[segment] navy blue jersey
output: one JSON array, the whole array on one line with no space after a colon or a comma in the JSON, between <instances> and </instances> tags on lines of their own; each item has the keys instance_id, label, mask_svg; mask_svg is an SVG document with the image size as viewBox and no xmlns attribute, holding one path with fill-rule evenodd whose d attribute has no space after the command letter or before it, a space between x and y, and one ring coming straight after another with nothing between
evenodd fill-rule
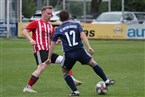
<instances>
[{"instance_id":1,"label":"navy blue jersey","mask_svg":"<svg viewBox=\"0 0 145 97\"><path fill-rule=\"evenodd\" d=\"M68 22L65 22L55 30L54 35L52 39L52 41L56 42L59 37L60 37L61 41L62 41L63 49L65 53L64 54L64 59L62 63L62 67L68 70L68 71L72 69L72 68L76 62L77 61L78 61L82 64L88 64L92 58L86 51L83 46L80 35L83 31L83 30L80 24L79 23L67 21Z\"/></svg>"},{"instance_id":2,"label":"navy blue jersey","mask_svg":"<svg viewBox=\"0 0 145 97\"><path fill-rule=\"evenodd\" d=\"M60 37L61 41L62 41L63 49L64 52L68 52L73 50L77 50L79 48L83 48L83 45L81 40L80 33L84 31L83 30L80 24L79 23L67 21L68 22L65 22L55 30L54 35L52 39L52 41L56 42L59 37Z\"/></svg>"}]
</instances>

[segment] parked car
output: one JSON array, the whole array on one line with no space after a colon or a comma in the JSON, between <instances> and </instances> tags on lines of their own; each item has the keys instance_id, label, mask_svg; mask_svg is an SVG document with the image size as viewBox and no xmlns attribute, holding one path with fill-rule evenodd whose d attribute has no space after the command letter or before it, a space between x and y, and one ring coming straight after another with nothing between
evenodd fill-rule
<instances>
[{"instance_id":1,"label":"parked car","mask_svg":"<svg viewBox=\"0 0 145 97\"><path fill-rule=\"evenodd\" d=\"M30 18L30 21L35 20L39 20L41 17L41 11L36 11L34 15Z\"/></svg>"},{"instance_id":2,"label":"parked car","mask_svg":"<svg viewBox=\"0 0 145 97\"><path fill-rule=\"evenodd\" d=\"M52 14L52 19L51 17L50 22L61 22L59 20L59 16L58 16L60 11L53 11ZM30 21L35 20L39 20L41 17L41 11L36 11L36 12L30 19Z\"/></svg>"},{"instance_id":3,"label":"parked car","mask_svg":"<svg viewBox=\"0 0 145 97\"><path fill-rule=\"evenodd\" d=\"M125 11L124 14L120 11L114 11L110 12L104 12L99 15L96 20L93 21L92 24L119 24L123 23L128 24L138 24L138 20L134 13L133 12Z\"/></svg>"},{"instance_id":4,"label":"parked car","mask_svg":"<svg viewBox=\"0 0 145 97\"><path fill-rule=\"evenodd\" d=\"M50 22L55 23L61 23L61 21L59 19L59 15L60 11L53 11L52 13L52 17L50 18ZM36 12L30 19L30 21L35 20L39 20L41 17L41 11L36 11ZM77 21L76 18L77 17L71 14L70 17L72 20Z\"/></svg>"},{"instance_id":5,"label":"parked car","mask_svg":"<svg viewBox=\"0 0 145 97\"><path fill-rule=\"evenodd\" d=\"M26 16L22 15L22 22L29 22L30 19L25 17Z\"/></svg>"},{"instance_id":6,"label":"parked car","mask_svg":"<svg viewBox=\"0 0 145 97\"><path fill-rule=\"evenodd\" d=\"M145 20L145 12L134 12L134 13L138 20L139 24L142 24Z\"/></svg>"},{"instance_id":7,"label":"parked car","mask_svg":"<svg viewBox=\"0 0 145 97\"><path fill-rule=\"evenodd\" d=\"M84 15L82 16L78 19L81 23L92 23L94 18L93 17L92 15L86 15L86 18L85 16L86 19L84 19Z\"/></svg>"},{"instance_id":8,"label":"parked car","mask_svg":"<svg viewBox=\"0 0 145 97\"><path fill-rule=\"evenodd\" d=\"M143 23L145 26L145 19Z\"/></svg>"}]
</instances>

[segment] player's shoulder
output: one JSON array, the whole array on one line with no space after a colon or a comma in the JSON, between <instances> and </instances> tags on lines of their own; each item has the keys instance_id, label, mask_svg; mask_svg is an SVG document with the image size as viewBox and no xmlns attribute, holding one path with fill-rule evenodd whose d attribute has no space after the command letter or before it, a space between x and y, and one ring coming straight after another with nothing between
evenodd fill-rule
<instances>
[{"instance_id":1,"label":"player's shoulder","mask_svg":"<svg viewBox=\"0 0 145 97\"><path fill-rule=\"evenodd\" d=\"M34 24L32 25L38 24L38 20L33 20L28 24Z\"/></svg>"},{"instance_id":2,"label":"player's shoulder","mask_svg":"<svg viewBox=\"0 0 145 97\"><path fill-rule=\"evenodd\" d=\"M81 26L80 22L74 21L69 22L71 23L71 25Z\"/></svg>"},{"instance_id":3,"label":"player's shoulder","mask_svg":"<svg viewBox=\"0 0 145 97\"><path fill-rule=\"evenodd\" d=\"M40 20L33 20L30 22L38 22Z\"/></svg>"},{"instance_id":4,"label":"player's shoulder","mask_svg":"<svg viewBox=\"0 0 145 97\"><path fill-rule=\"evenodd\" d=\"M80 24L80 22L74 21L68 21L72 24L77 24L75 25Z\"/></svg>"}]
</instances>

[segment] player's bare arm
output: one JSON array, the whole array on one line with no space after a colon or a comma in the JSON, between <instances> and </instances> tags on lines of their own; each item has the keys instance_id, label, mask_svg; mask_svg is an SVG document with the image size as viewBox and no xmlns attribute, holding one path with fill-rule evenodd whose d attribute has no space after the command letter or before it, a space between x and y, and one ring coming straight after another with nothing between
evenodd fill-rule
<instances>
[{"instance_id":1,"label":"player's bare arm","mask_svg":"<svg viewBox=\"0 0 145 97\"><path fill-rule=\"evenodd\" d=\"M91 47L89 43L88 39L83 31L82 33L81 31L81 38L84 42L86 45L88 49L88 51L90 54L90 55L94 54L94 51Z\"/></svg>"},{"instance_id":2,"label":"player's bare arm","mask_svg":"<svg viewBox=\"0 0 145 97\"><path fill-rule=\"evenodd\" d=\"M28 39L31 45L35 45L36 43L31 37L29 34L30 31L26 29L23 30L23 35Z\"/></svg>"},{"instance_id":3,"label":"player's bare arm","mask_svg":"<svg viewBox=\"0 0 145 97\"><path fill-rule=\"evenodd\" d=\"M48 58L45 62L45 64L50 64L51 62L51 57L55 47L56 43L52 41L51 40L51 45L49 49Z\"/></svg>"}]
</instances>

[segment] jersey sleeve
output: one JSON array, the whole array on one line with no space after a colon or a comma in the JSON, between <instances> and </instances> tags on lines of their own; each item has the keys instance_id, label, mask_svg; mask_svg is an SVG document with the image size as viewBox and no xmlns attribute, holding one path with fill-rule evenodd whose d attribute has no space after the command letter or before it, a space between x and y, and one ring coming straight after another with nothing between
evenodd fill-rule
<instances>
[{"instance_id":1,"label":"jersey sleeve","mask_svg":"<svg viewBox=\"0 0 145 97\"><path fill-rule=\"evenodd\" d=\"M51 28L49 29L51 29L50 34L50 38L51 40L54 34L55 28L55 26L54 28L51 24Z\"/></svg>"},{"instance_id":2,"label":"jersey sleeve","mask_svg":"<svg viewBox=\"0 0 145 97\"><path fill-rule=\"evenodd\" d=\"M78 29L80 33L83 32L82 26L78 23L77 22L78 26Z\"/></svg>"},{"instance_id":3,"label":"jersey sleeve","mask_svg":"<svg viewBox=\"0 0 145 97\"><path fill-rule=\"evenodd\" d=\"M36 29L38 25L38 22L34 20L35 21L30 22L26 27L27 30L34 32Z\"/></svg>"},{"instance_id":4,"label":"jersey sleeve","mask_svg":"<svg viewBox=\"0 0 145 97\"><path fill-rule=\"evenodd\" d=\"M52 38L52 41L56 42L57 41L59 36L57 28L56 29L54 32L54 34Z\"/></svg>"}]
</instances>

